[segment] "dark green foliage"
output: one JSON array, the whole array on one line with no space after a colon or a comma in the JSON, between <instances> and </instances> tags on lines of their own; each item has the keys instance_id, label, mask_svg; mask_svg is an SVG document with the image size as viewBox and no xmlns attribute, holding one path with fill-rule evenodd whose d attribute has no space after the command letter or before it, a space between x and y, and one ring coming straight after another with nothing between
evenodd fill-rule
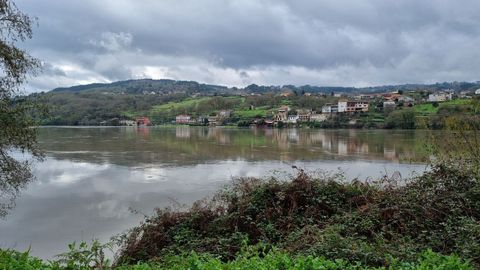
<instances>
[{"instance_id":1,"label":"dark green foliage","mask_svg":"<svg viewBox=\"0 0 480 270\"><path fill-rule=\"evenodd\" d=\"M335 178L319 179L310 177L302 171L290 181L280 181L275 179L263 180L250 178L237 180L233 186L220 193L211 201L197 203L190 211L178 212L163 209L123 237L120 262L137 262L193 250L202 253L210 253L225 260L235 258L235 254L240 250L242 242L250 244L264 243L268 246L276 246L293 254L325 256L329 259L345 259L378 266L386 264L385 255L389 254L402 260L412 261L418 252L429 248L444 254L457 253L463 258L473 260L478 266L480 250L480 205L479 182L467 172L437 165L430 172L404 183L384 181L372 184L358 182L342 183Z\"/></svg>"},{"instance_id":2,"label":"dark green foliage","mask_svg":"<svg viewBox=\"0 0 480 270\"><path fill-rule=\"evenodd\" d=\"M252 124L251 123L250 121L242 120L240 121L238 121L237 124L238 127L248 127Z\"/></svg>"},{"instance_id":3,"label":"dark green foliage","mask_svg":"<svg viewBox=\"0 0 480 270\"><path fill-rule=\"evenodd\" d=\"M87 93L55 92L56 93L36 94L29 97L34 97L49 109L49 113L48 117L39 118L41 124L46 125L99 125L101 121L106 121L113 118L128 119L143 115L155 105L172 101L178 101L186 97L180 94L163 96L157 95L110 95L86 92ZM126 112L132 112L132 115L126 115Z\"/></svg>"},{"instance_id":4,"label":"dark green foliage","mask_svg":"<svg viewBox=\"0 0 480 270\"><path fill-rule=\"evenodd\" d=\"M315 123L309 124L313 127L318 128L348 128L351 115L341 114L336 114L329 118L325 121L317 123Z\"/></svg>"},{"instance_id":5,"label":"dark green foliage","mask_svg":"<svg viewBox=\"0 0 480 270\"><path fill-rule=\"evenodd\" d=\"M386 119L385 120L385 128L391 128L410 129L414 129L416 126L416 121L415 116L416 118L414 111L410 109L403 109L401 110L396 110L390 113Z\"/></svg>"}]
</instances>

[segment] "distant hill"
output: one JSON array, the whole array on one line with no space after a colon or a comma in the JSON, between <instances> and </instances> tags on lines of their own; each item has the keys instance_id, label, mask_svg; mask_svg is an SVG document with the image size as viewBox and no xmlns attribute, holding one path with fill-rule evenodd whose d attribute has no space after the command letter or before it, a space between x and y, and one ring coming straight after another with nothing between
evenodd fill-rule
<instances>
[{"instance_id":1,"label":"distant hill","mask_svg":"<svg viewBox=\"0 0 480 270\"><path fill-rule=\"evenodd\" d=\"M57 88L50 92L89 92L112 93L139 94L148 94L153 93L157 94L190 93L221 93L232 92L232 90L227 87L223 86L203 84L192 81L179 81L163 79L162 80L144 79L138 80L129 80L110 83L97 83L85 85L81 85L69 87Z\"/></svg>"},{"instance_id":2,"label":"distant hill","mask_svg":"<svg viewBox=\"0 0 480 270\"><path fill-rule=\"evenodd\" d=\"M244 88L229 87L217 85L204 84L193 81L179 81L164 79L159 80L147 79L141 79L139 80L129 80L110 83L98 83L53 89L51 92L86 92L109 93L138 94L195 94L195 93L208 95L219 94L225 94L230 95L252 93L261 93L289 91L295 91L317 93L329 93L333 92L340 93L375 93L388 92L397 90L410 91L418 90L437 91L451 89L455 91L470 90L474 90L480 88L480 82L447 82L431 84L414 84L392 85L379 86L358 88L354 87L344 87L312 86L308 85L300 86L289 85L279 86L263 86L252 84Z\"/></svg>"}]
</instances>

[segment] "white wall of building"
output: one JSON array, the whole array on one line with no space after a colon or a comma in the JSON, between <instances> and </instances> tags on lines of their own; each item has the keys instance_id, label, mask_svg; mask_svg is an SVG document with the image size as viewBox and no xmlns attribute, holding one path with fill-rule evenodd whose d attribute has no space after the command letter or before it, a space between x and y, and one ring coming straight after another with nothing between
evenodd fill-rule
<instances>
[{"instance_id":1,"label":"white wall of building","mask_svg":"<svg viewBox=\"0 0 480 270\"><path fill-rule=\"evenodd\" d=\"M347 102L345 101L339 101L338 104L338 112L345 112L347 109Z\"/></svg>"}]
</instances>

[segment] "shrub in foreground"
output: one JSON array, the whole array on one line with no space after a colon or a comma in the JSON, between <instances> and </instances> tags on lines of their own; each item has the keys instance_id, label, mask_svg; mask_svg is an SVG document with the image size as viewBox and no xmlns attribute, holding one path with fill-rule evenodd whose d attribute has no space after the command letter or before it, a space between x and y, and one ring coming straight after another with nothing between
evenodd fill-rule
<instances>
[{"instance_id":1,"label":"shrub in foreground","mask_svg":"<svg viewBox=\"0 0 480 270\"><path fill-rule=\"evenodd\" d=\"M134 263L153 260L161 261L168 256L194 251L198 253L208 253L224 261L234 260L242 246L261 243L267 246L275 246L295 255L322 257L332 260L340 259L370 266L387 266L386 254L404 261L415 261L418 253L429 248L443 254L457 254L464 259L470 259L475 265L480 266L480 182L467 171L440 165L433 167L431 171L402 183L386 180L375 183L353 182L345 183L334 177L318 178L312 177L301 171L290 181L271 179L264 180L253 178L239 179L233 185L219 193L212 200L199 202L187 211L158 210L157 214L149 218L140 226L131 230L120 239L122 244L118 263Z\"/></svg>"},{"instance_id":2,"label":"shrub in foreground","mask_svg":"<svg viewBox=\"0 0 480 270\"><path fill-rule=\"evenodd\" d=\"M271 251L265 254L259 253L250 253L242 254L233 261L223 262L220 259L209 256L201 256L194 253L187 257L170 257L164 264L140 264L132 266L125 266L117 268L120 270L144 270L165 269L180 270L187 269L210 270L224 270L235 269L256 270L258 269L271 270L283 269L288 270L327 269L332 270L375 270L387 269L396 270L444 269L457 270L473 270L474 268L467 263L455 256L443 256L431 251L424 252L419 257L417 261L410 263L392 261L390 266L386 267L371 267L363 265L360 263L351 263L345 260L340 259L334 260L329 260L322 257L304 256L292 257L286 253L275 251Z\"/></svg>"},{"instance_id":3,"label":"shrub in foreground","mask_svg":"<svg viewBox=\"0 0 480 270\"><path fill-rule=\"evenodd\" d=\"M28 270L32 269L55 270L87 270L96 269L137 270L185 270L189 269L202 270L221 270L236 269L255 270L259 269L270 270L282 269L286 270L293 269L297 270L312 269L365 270L369 269L414 270L436 269L441 270L473 270L474 268L456 256L444 256L429 250L420 254L415 262L401 262L391 259L389 267L371 267L363 265L360 263L351 263L345 260L329 260L322 257L306 256L299 256L293 257L286 253L274 249L266 252L254 247L246 251L242 251L235 260L227 262L222 262L221 260L210 255L201 255L193 253L187 256L169 256L161 263L140 263L133 265L126 265L118 266L113 268L107 265L98 265L92 261L90 265L85 263L84 259L75 258L71 258L67 261L45 262L39 259L29 256L28 252L22 253L10 250L0 250L0 269L5 270Z\"/></svg>"}]
</instances>

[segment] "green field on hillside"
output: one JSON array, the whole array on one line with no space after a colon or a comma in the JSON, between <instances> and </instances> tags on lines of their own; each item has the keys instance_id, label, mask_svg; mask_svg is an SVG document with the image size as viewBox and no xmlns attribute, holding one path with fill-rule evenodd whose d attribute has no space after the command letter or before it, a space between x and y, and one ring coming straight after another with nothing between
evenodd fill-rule
<instances>
[{"instance_id":1,"label":"green field on hillside","mask_svg":"<svg viewBox=\"0 0 480 270\"><path fill-rule=\"evenodd\" d=\"M207 101L211 99L211 97L203 97L201 98L191 98L178 102L169 102L164 104L158 105L152 107L151 112L165 111L168 110L184 108L197 105L201 102L203 101Z\"/></svg>"},{"instance_id":2,"label":"green field on hillside","mask_svg":"<svg viewBox=\"0 0 480 270\"><path fill-rule=\"evenodd\" d=\"M461 106L468 105L472 102L471 101L470 99L453 99L455 100L451 100L443 102L439 102L437 107L436 108L433 104L435 103L431 103L419 104L414 106L414 112L420 116L428 116L434 114L438 112L440 108L450 106Z\"/></svg>"},{"instance_id":3,"label":"green field on hillside","mask_svg":"<svg viewBox=\"0 0 480 270\"><path fill-rule=\"evenodd\" d=\"M432 103L428 103L424 104L420 104L416 105L413 107L416 114L423 115L429 115L434 114L438 112L439 107L434 107Z\"/></svg>"}]
</instances>

